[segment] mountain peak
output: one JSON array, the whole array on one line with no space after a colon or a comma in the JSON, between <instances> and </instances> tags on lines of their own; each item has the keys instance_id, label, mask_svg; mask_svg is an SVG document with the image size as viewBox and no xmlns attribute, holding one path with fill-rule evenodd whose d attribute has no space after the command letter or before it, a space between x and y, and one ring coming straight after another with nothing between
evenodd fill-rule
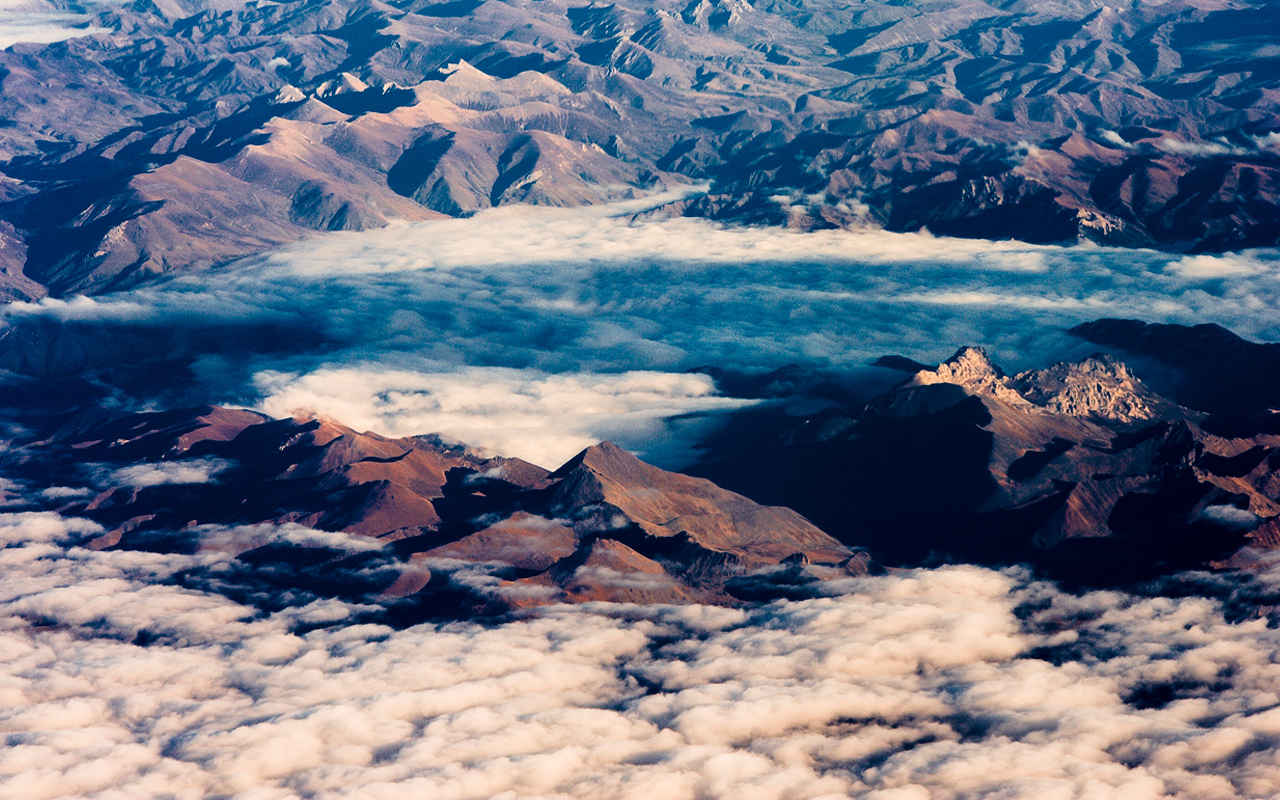
<instances>
[{"instance_id":1,"label":"mountain peak","mask_svg":"<svg viewBox=\"0 0 1280 800\"><path fill-rule=\"evenodd\" d=\"M316 95L323 98L341 94L364 92L370 88L368 84L350 72L342 72L337 78L321 83L316 89Z\"/></svg>"},{"instance_id":2,"label":"mountain peak","mask_svg":"<svg viewBox=\"0 0 1280 800\"><path fill-rule=\"evenodd\" d=\"M984 348L975 346L963 346L949 358L940 364L940 368L947 367L958 373L1002 376L1003 372L996 366Z\"/></svg>"},{"instance_id":3,"label":"mountain peak","mask_svg":"<svg viewBox=\"0 0 1280 800\"><path fill-rule=\"evenodd\" d=\"M630 452L613 442L608 440L604 440L583 450L584 454L596 453L601 454L606 454L611 456L624 455L636 458Z\"/></svg>"},{"instance_id":4,"label":"mountain peak","mask_svg":"<svg viewBox=\"0 0 1280 800\"><path fill-rule=\"evenodd\" d=\"M461 57L458 61L446 65L440 68L440 73L447 76L444 83L454 87L471 87L482 86L487 88L493 85L496 81L494 77L476 67Z\"/></svg>"},{"instance_id":5,"label":"mountain peak","mask_svg":"<svg viewBox=\"0 0 1280 800\"><path fill-rule=\"evenodd\" d=\"M972 395L995 399L1013 407L1073 417L1091 418L1127 424L1152 419L1173 408L1173 404L1149 389L1123 362L1105 354L1098 354L1077 362L1060 362L1044 369L1024 371L1011 378L1002 371L981 347L966 346L934 369L919 370L912 379L911 385L951 384L959 386Z\"/></svg>"},{"instance_id":6,"label":"mountain peak","mask_svg":"<svg viewBox=\"0 0 1280 800\"><path fill-rule=\"evenodd\" d=\"M603 505L618 512L617 520L630 522L650 536L663 539L684 534L701 549L732 554L744 564L754 567L774 563L795 552L804 552L816 560L834 563L848 556L846 548L790 509L762 506L741 495L725 490L706 479L664 470L647 463L616 444L606 441L586 448L547 478L558 482L553 490L553 505L562 516L573 510Z\"/></svg>"},{"instance_id":7,"label":"mountain peak","mask_svg":"<svg viewBox=\"0 0 1280 800\"><path fill-rule=\"evenodd\" d=\"M959 349L955 354L932 370L922 370L916 373L911 382L915 385L950 384L958 385L970 394L995 398L1010 405L1023 407L1031 404L1010 385L1008 377L993 363L985 350L979 347L966 346Z\"/></svg>"},{"instance_id":8,"label":"mountain peak","mask_svg":"<svg viewBox=\"0 0 1280 800\"><path fill-rule=\"evenodd\" d=\"M273 98L273 102L277 104L286 104L303 102L306 98L306 94L300 89L292 84L286 84L277 91Z\"/></svg>"},{"instance_id":9,"label":"mountain peak","mask_svg":"<svg viewBox=\"0 0 1280 800\"><path fill-rule=\"evenodd\" d=\"M1159 415L1159 409L1173 405L1148 389L1126 364L1108 355L1096 355L1075 363L1061 362L1044 369L1021 372L1011 380L1012 386L1031 402L1052 413L1127 423L1152 419Z\"/></svg>"},{"instance_id":10,"label":"mountain peak","mask_svg":"<svg viewBox=\"0 0 1280 800\"><path fill-rule=\"evenodd\" d=\"M584 467L594 473L606 475L630 472L647 466L637 457L625 449L610 441L602 441L581 451L555 470L551 477L556 478L564 477Z\"/></svg>"}]
</instances>

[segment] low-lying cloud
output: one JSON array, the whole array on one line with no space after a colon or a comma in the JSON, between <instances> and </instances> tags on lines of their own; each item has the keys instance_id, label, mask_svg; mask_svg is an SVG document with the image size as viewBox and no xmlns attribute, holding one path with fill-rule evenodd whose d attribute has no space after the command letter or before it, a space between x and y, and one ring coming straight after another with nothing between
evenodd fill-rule
<instances>
[{"instance_id":1,"label":"low-lying cloud","mask_svg":"<svg viewBox=\"0 0 1280 800\"><path fill-rule=\"evenodd\" d=\"M771 228L724 227L702 220L635 217L627 205L577 209L502 207L462 219L396 225L385 229L318 236L212 274L175 278L151 288L90 300L82 298L10 305L0 319L12 325L33 317L181 329L212 321L279 324L316 331L328 353L311 353L312 368L324 356L344 365L360 350L366 362L394 355L398 365L537 367L551 372L681 368L728 359L743 367L797 362L850 363L892 351L924 359L942 357L960 343L982 344L1024 359L1031 343L1051 330L1105 313L1176 322L1216 321L1255 338L1280 338L1280 254L1273 250L1193 256L1094 246L1058 247L870 231L797 232Z\"/></svg>"},{"instance_id":2,"label":"low-lying cloud","mask_svg":"<svg viewBox=\"0 0 1280 800\"><path fill-rule=\"evenodd\" d=\"M1004 797L1263 798L1279 793L1280 633L1260 618L1231 623L1221 602L1199 597L1143 597L1113 591L1071 596L1014 570L950 567L843 581L829 597L742 608L599 605L550 608L499 625L429 624L399 630L358 621L362 607L323 599L268 614L172 582L177 572L221 557L82 549L96 525L50 514L0 516L0 555L7 579L0 585L0 732L0 793L34 799L77 795L207 797L386 797L481 798L505 795L622 798Z\"/></svg>"},{"instance_id":3,"label":"low-lying cloud","mask_svg":"<svg viewBox=\"0 0 1280 800\"><path fill-rule=\"evenodd\" d=\"M212 482L217 474L228 466L226 462L216 459L189 459L177 461L163 461L133 465L112 470L109 479L109 484L141 488L170 484L202 484Z\"/></svg>"},{"instance_id":4,"label":"low-lying cloud","mask_svg":"<svg viewBox=\"0 0 1280 800\"><path fill-rule=\"evenodd\" d=\"M0 50L17 43L30 43L41 44L55 42L75 37L104 32L104 28L90 27L88 15L71 12L45 0L0 0ZM100 0L96 3L91 1L83 4L81 8L108 4Z\"/></svg>"},{"instance_id":5,"label":"low-lying cloud","mask_svg":"<svg viewBox=\"0 0 1280 800\"><path fill-rule=\"evenodd\" d=\"M362 273L378 274L478 268L518 268L565 264L598 265L660 261L683 262L691 267L766 262L814 261L846 266L916 262L920 264L953 265L1004 272L1043 272L1050 267L1044 253L1051 251L1019 242L936 237L926 233L897 233L875 229L852 232L842 230L798 231L777 227L725 226L690 217L647 216L635 213L655 203L624 202L572 208L509 206L486 210L468 218L418 223L402 223L374 232L337 233L324 237L323 256L315 251L316 239L286 246L262 258L267 265L302 276Z\"/></svg>"},{"instance_id":6,"label":"low-lying cloud","mask_svg":"<svg viewBox=\"0 0 1280 800\"><path fill-rule=\"evenodd\" d=\"M1215 321L1253 339L1280 340L1280 251L1195 256L1091 246L1057 247L869 231L797 232L766 228L725 227L703 220L657 218L638 202L582 209L503 207L462 219L398 225L382 230L324 235L207 274L175 277L145 289L105 296L11 305L0 309L0 337L11 336L0 365L16 370L109 369L106 382L127 383L119 394L155 406L212 402L259 405L276 412L308 406L361 428L480 437L485 446L560 453L589 439L620 437L632 447L661 434L646 421L667 410L677 414L716 406L700 389L686 397L619 398L607 375L680 373L707 365L761 371L791 364L846 369L891 352L934 363L964 344L984 345L1009 370L1090 352L1062 330L1103 315L1192 324ZM571 413L521 417L520 409L563 409L541 393L557 381L573 386L585 402ZM479 379L494 391L490 399L433 407ZM127 369L159 354L178 363L163 370ZM325 379L344 383L344 392L324 388ZM621 433L607 425L610 414L623 421ZM415 419L428 429L408 430Z\"/></svg>"},{"instance_id":7,"label":"low-lying cloud","mask_svg":"<svg viewBox=\"0 0 1280 800\"><path fill-rule=\"evenodd\" d=\"M264 399L258 407L275 417L315 414L337 419L349 426L399 437L431 432L490 454L512 456L553 467L598 441L612 439L642 446L663 432L663 421L676 415L722 411L744 407L748 402L716 396L714 383L707 375L651 372L552 375L502 368L468 368L453 372L424 373L355 366L320 370L301 376L269 372L255 376Z\"/></svg>"}]
</instances>

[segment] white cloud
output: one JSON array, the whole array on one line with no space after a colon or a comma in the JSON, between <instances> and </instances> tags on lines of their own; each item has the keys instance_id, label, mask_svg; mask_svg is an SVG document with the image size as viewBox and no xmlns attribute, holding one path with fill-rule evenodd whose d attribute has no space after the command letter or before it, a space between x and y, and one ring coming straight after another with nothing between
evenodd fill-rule
<instances>
[{"instance_id":1,"label":"white cloud","mask_svg":"<svg viewBox=\"0 0 1280 800\"><path fill-rule=\"evenodd\" d=\"M706 375L651 372L549 375L533 371L496 368L469 368L454 372L423 373L354 366L320 370L301 376L270 372L259 373L255 379L264 396L259 409L279 418L299 412L312 413L339 420L349 426L395 436L434 433L489 453L517 457L553 468L584 448L607 438L642 445L662 430L662 420L680 414L742 408L747 402L716 396L714 383Z\"/></svg>"},{"instance_id":2,"label":"white cloud","mask_svg":"<svg viewBox=\"0 0 1280 800\"><path fill-rule=\"evenodd\" d=\"M1203 509L1201 516L1212 521L1231 527L1236 527L1247 530L1257 526L1260 521L1258 516L1247 510L1228 505L1212 505Z\"/></svg>"},{"instance_id":3,"label":"white cloud","mask_svg":"<svg viewBox=\"0 0 1280 800\"><path fill-rule=\"evenodd\" d=\"M59 41L74 37L104 32L102 28L90 27L86 24L90 18L86 15L68 12L45 0L0 0L0 50L16 43L23 42L42 44ZM94 2L84 4L92 10Z\"/></svg>"},{"instance_id":4,"label":"white cloud","mask_svg":"<svg viewBox=\"0 0 1280 800\"><path fill-rule=\"evenodd\" d=\"M43 498L56 501L80 498L93 494L91 490L85 487L51 486L41 491L40 494Z\"/></svg>"},{"instance_id":5,"label":"white cloud","mask_svg":"<svg viewBox=\"0 0 1280 800\"><path fill-rule=\"evenodd\" d=\"M0 513L0 546L11 546L39 542L59 542L72 541L84 535L98 533L102 530L101 526L89 520L77 518L65 518L53 512L24 512L22 513Z\"/></svg>"},{"instance_id":6,"label":"white cloud","mask_svg":"<svg viewBox=\"0 0 1280 800\"><path fill-rule=\"evenodd\" d=\"M1164 136L1154 142L1156 147L1172 154L1203 157L1208 156L1233 155L1248 155L1249 151L1229 145L1225 141L1195 142L1189 142L1169 136Z\"/></svg>"},{"instance_id":7,"label":"white cloud","mask_svg":"<svg viewBox=\"0 0 1280 800\"><path fill-rule=\"evenodd\" d=\"M183 531L193 539L196 551L214 559L234 556L273 544L280 544L300 548L321 548L354 554L374 552L384 549L384 543L376 539L337 531L322 531L294 523L258 523L242 525L222 525L210 524L193 526Z\"/></svg>"},{"instance_id":8,"label":"white cloud","mask_svg":"<svg viewBox=\"0 0 1280 800\"><path fill-rule=\"evenodd\" d=\"M177 461L165 461L137 464L113 470L108 479L112 485L124 485L139 489L167 484L202 484L212 482L216 474L227 467L227 463L217 459L189 459Z\"/></svg>"},{"instance_id":9,"label":"white cloud","mask_svg":"<svg viewBox=\"0 0 1280 800\"><path fill-rule=\"evenodd\" d=\"M1275 271L1275 267L1270 263L1247 253L1233 253L1235 254L1213 255L1204 254L1183 257L1167 265L1164 270L1186 280L1200 281L1227 278L1239 278L1255 276Z\"/></svg>"},{"instance_id":10,"label":"white cloud","mask_svg":"<svg viewBox=\"0 0 1280 800\"><path fill-rule=\"evenodd\" d=\"M1075 311L1086 310L1094 314L1104 313L1112 304L1096 297L1082 298L1039 295L1020 295L995 292L971 291L927 291L902 294L893 298L896 303L953 306L999 306L1029 310L1064 310Z\"/></svg>"},{"instance_id":11,"label":"white cloud","mask_svg":"<svg viewBox=\"0 0 1280 800\"><path fill-rule=\"evenodd\" d=\"M93 320L132 320L146 318L151 313L143 303L115 300L105 301L85 296L75 296L67 299L45 297L35 301L13 301L0 308L0 319L10 319L34 316L48 317L62 321Z\"/></svg>"},{"instance_id":12,"label":"white cloud","mask_svg":"<svg viewBox=\"0 0 1280 800\"><path fill-rule=\"evenodd\" d=\"M1099 131L1100 138L1105 141L1118 147L1125 149L1130 149L1133 145L1122 137L1119 133L1113 130L1105 129Z\"/></svg>"},{"instance_id":13,"label":"white cloud","mask_svg":"<svg viewBox=\"0 0 1280 800\"><path fill-rule=\"evenodd\" d=\"M1280 131L1273 131L1264 135L1252 137L1259 149L1275 149L1280 148Z\"/></svg>"},{"instance_id":14,"label":"white cloud","mask_svg":"<svg viewBox=\"0 0 1280 800\"><path fill-rule=\"evenodd\" d=\"M1280 633L1259 619L1229 624L1220 603L1200 597L1138 597L1115 591L1069 595L1017 572L954 567L845 581L833 597L744 608L591 605L551 608L496 626L456 623L395 629L350 621L357 608L326 600L264 616L225 598L175 586L170 576L218 556L84 551L58 533L94 526L45 514L0 517L0 676L0 794L35 798L98 794L118 796L342 797L358 785L361 796L669 798L1268 797L1280 792L1280 726L1275 689L1280 683ZM297 633L294 624L327 626ZM144 630L151 644L133 643Z\"/></svg>"},{"instance_id":15,"label":"white cloud","mask_svg":"<svg viewBox=\"0 0 1280 800\"><path fill-rule=\"evenodd\" d=\"M808 260L846 266L911 262L922 266L946 264L987 271L1034 272L1046 269L1041 255L1055 249L1015 242L936 237L927 233L896 233L880 230L798 232L784 228L728 226L688 217L636 217L635 201L582 208L551 208L514 205L485 210L469 218L398 224L374 231L328 234L282 248L261 259L266 266L306 277L360 273L382 274L470 268L525 269L542 265L603 265L654 261L678 262L696 270L699 266Z\"/></svg>"},{"instance_id":16,"label":"white cloud","mask_svg":"<svg viewBox=\"0 0 1280 800\"><path fill-rule=\"evenodd\" d=\"M14 306L4 320L13 327L58 319L66 342L32 335L8 357L43 367L65 357L75 366L126 363L157 352L192 360L198 384L174 399L152 379L129 391L142 402L164 406L213 402L254 405L267 398L274 413L307 406L358 426L418 434L434 429L493 448L554 434L529 451L561 453L601 436L659 435L645 420L667 407L674 413L703 408L709 398L619 401L598 419L577 426L526 424L516 416L554 375L570 383L630 372L673 374L708 365L759 371L791 363L848 369L890 352L933 363L965 344L985 345L1011 371L1077 355L1063 329L1104 315L1158 322L1218 322L1251 339L1280 340L1280 250L1193 256L1092 246L1053 247L903 234L727 228L696 219L663 219L641 214L640 200L629 204L583 209L504 207L467 218L321 236L205 275L172 277L151 287L91 300L75 299ZM456 413L432 407L441 397L424 397L420 378L409 378L408 391L378 386L381 374L426 375L443 393L469 380L496 385L504 420L523 427L507 436L458 405ZM317 374L348 383L341 392L323 387ZM607 414L619 414L621 433L610 433ZM485 377L491 368L514 370L511 377ZM584 396L616 391L578 386ZM130 379L153 373L117 371ZM372 376L365 387L356 373Z\"/></svg>"}]
</instances>

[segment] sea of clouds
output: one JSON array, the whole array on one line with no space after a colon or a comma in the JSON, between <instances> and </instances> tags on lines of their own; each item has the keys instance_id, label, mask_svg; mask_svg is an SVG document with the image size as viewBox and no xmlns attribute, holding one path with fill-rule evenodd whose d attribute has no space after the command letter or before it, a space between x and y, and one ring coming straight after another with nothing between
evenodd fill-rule
<instances>
[{"instance_id":1,"label":"sea of clouds","mask_svg":"<svg viewBox=\"0 0 1280 800\"><path fill-rule=\"evenodd\" d=\"M286 524L188 530L191 554L91 550L97 524L45 512L0 514L0 797L248 797L930 798L1265 798L1280 792L1280 631L1267 626L1267 610L1280 604L1280 576L1181 576L1159 593L1067 593L1022 572L956 566L829 582L822 597L740 608L600 605L549 608L497 620L404 625L377 596L336 598L279 582L233 554L272 545L364 554L373 571L391 563L380 543ZM1223 324L1256 339L1280 339L1280 255L1273 251L1187 256L1091 247L1043 247L874 232L796 233L645 216L643 203L582 210L506 208L454 220L319 237L218 271L116 295L9 304L0 314L9 353L33 346L31 363L54 370L62 358L119 385L109 399L121 408L173 399L250 404L277 416L306 410L393 435L432 432L551 466L600 437L645 450L670 437L671 422L742 407L696 367L762 370L789 364L848 370L888 352L936 362L961 344L984 344L1010 369L1088 351L1062 329L1101 316ZM189 460L118 468L109 479L135 487L218 480L219 461ZM86 495L79 487L47 487L49 503ZM182 369L134 369L165 353ZM19 499L36 490L0 480L0 490Z\"/></svg>"},{"instance_id":2,"label":"sea of clouds","mask_svg":"<svg viewBox=\"0 0 1280 800\"><path fill-rule=\"evenodd\" d=\"M213 401L257 406L275 414L307 410L388 432L431 432L554 467L585 441L611 437L638 450L657 440L665 418L721 410L711 385L684 372L706 366L763 371L789 364L850 370L888 352L936 363L964 344L983 345L1009 370L1087 354L1093 348L1064 334L1066 327L1103 316L1188 323L1217 322L1253 339L1280 340L1280 252L1271 249L1219 255L1187 255L1092 246L1041 246L872 231L795 232L781 229L734 227L649 213L665 197L580 209L502 207L467 218L398 225L376 231L325 234L211 273L175 277L150 288L104 296L11 304L0 310L0 327L60 324L61 349L31 358L43 366L70 352L112 368L158 352L187 358L196 385L180 399L163 397L178 381L134 393L160 405Z\"/></svg>"},{"instance_id":3,"label":"sea of clouds","mask_svg":"<svg viewBox=\"0 0 1280 800\"><path fill-rule=\"evenodd\" d=\"M0 515L0 732L0 795L8 797L362 797L821 798L1268 798L1280 792L1280 631L1206 597L1151 597L1112 591L1070 595L1021 573L961 566L910 571L833 583L829 596L742 608L598 605L549 608L498 623L422 624L401 629L359 622L369 606L314 598L269 614L173 580L178 573L228 558L211 550L188 556L83 548L98 529L93 523L42 513ZM277 534L347 547L351 538L290 527Z\"/></svg>"}]
</instances>

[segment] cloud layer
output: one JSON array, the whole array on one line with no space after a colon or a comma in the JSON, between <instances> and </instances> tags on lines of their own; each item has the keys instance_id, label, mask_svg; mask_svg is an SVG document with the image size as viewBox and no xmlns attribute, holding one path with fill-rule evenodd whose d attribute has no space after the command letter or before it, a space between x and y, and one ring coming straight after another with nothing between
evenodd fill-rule
<instances>
[{"instance_id":1,"label":"cloud layer","mask_svg":"<svg viewBox=\"0 0 1280 800\"><path fill-rule=\"evenodd\" d=\"M693 219L635 218L629 205L581 209L502 207L464 219L398 225L380 230L319 236L213 274L175 278L158 287L93 300L80 298L12 304L3 311L5 321L42 316L63 320L189 326L204 322L285 322L320 331L329 345L441 364L572 369L658 369L729 359L746 364L801 362L850 363L889 351L931 359L960 341L995 346L1020 358L1045 330L1107 314L1186 322L1215 321L1257 338L1280 339L1280 252L1190 256L1092 246L1052 247L870 231L795 232L770 228L728 228Z\"/></svg>"},{"instance_id":2,"label":"cloud layer","mask_svg":"<svg viewBox=\"0 0 1280 800\"><path fill-rule=\"evenodd\" d=\"M747 402L715 396L714 382L706 375L651 372L551 375L504 368L467 368L456 371L428 373L379 369L372 365L319 370L302 376L264 372L255 377L264 396L259 408L275 417L285 417L299 412L340 419L345 425L398 437L432 431L490 454L517 457L553 467L604 438L644 444L660 437L665 419L682 414L717 412L742 407Z\"/></svg>"},{"instance_id":3,"label":"cloud layer","mask_svg":"<svg viewBox=\"0 0 1280 800\"><path fill-rule=\"evenodd\" d=\"M202 484L211 482L218 472L227 467L226 463L216 459L191 459L179 461L166 461L139 464L116 469L112 471L109 480L110 484L141 488L170 484Z\"/></svg>"},{"instance_id":4,"label":"cloud layer","mask_svg":"<svg viewBox=\"0 0 1280 800\"><path fill-rule=\"evenodd\" d=\"M50 514L0 516L5 583L0 587L0 726L8 745L0 754L0 792L10 796L336 797L340 796L474 798L501 796L811 798L1271 797L1280 791L1280 633L1260 619L1228 623L1224 606L1207 598L1148 598L1111 591L1071 596L1012 572L953 567L846 581L830 597L749 608L595 606L552 609L496 626L459 623L395 629L351 622L362 607L322 600L265 616L225 598L172 585L175 572L220 557L89 551L78 546L96 526Z\"/></svg>"},{"instance_id":5,"label":"cloud layer","mask_svg":"<svg viewBox=\"0 0 1280 800\"><path fill-rule=\"evenodd\" d=\"M702 388L619 389L628 372L670 387L689 380L679 373L705 364L760 371L790 363L845 369L891 351L927 362L942 360L961 344L986 345L1008 369L1034 366L1046 359L1083 355L1088 347L1061 334L1064 327L1106 315L1189 323L1216 321L1252 338L1280 340L1280 251L1191 256L1090 246L1052 247L892 233L735 228L648 213L652 199L584 209L502 207L462 219L398 225L383 230L325 235L208 274L176 277L150 288L103 297L19 303L0 309L0 327L55 326L36 335L28 364L112 365L111 381L155 378L160 372L120 369L161 352L187 363L196 383L177 399L172 379L124 389L143 402L260 404L274 412L305 405L361 427L467 438L552 462L576 444L612 436L635 448L662 438L651 421L664 413L700 412L716 405ZM488 397L452 402L479 380ZM554 386L574 386L575 401Z\"/></svg>"}]
</instances>

